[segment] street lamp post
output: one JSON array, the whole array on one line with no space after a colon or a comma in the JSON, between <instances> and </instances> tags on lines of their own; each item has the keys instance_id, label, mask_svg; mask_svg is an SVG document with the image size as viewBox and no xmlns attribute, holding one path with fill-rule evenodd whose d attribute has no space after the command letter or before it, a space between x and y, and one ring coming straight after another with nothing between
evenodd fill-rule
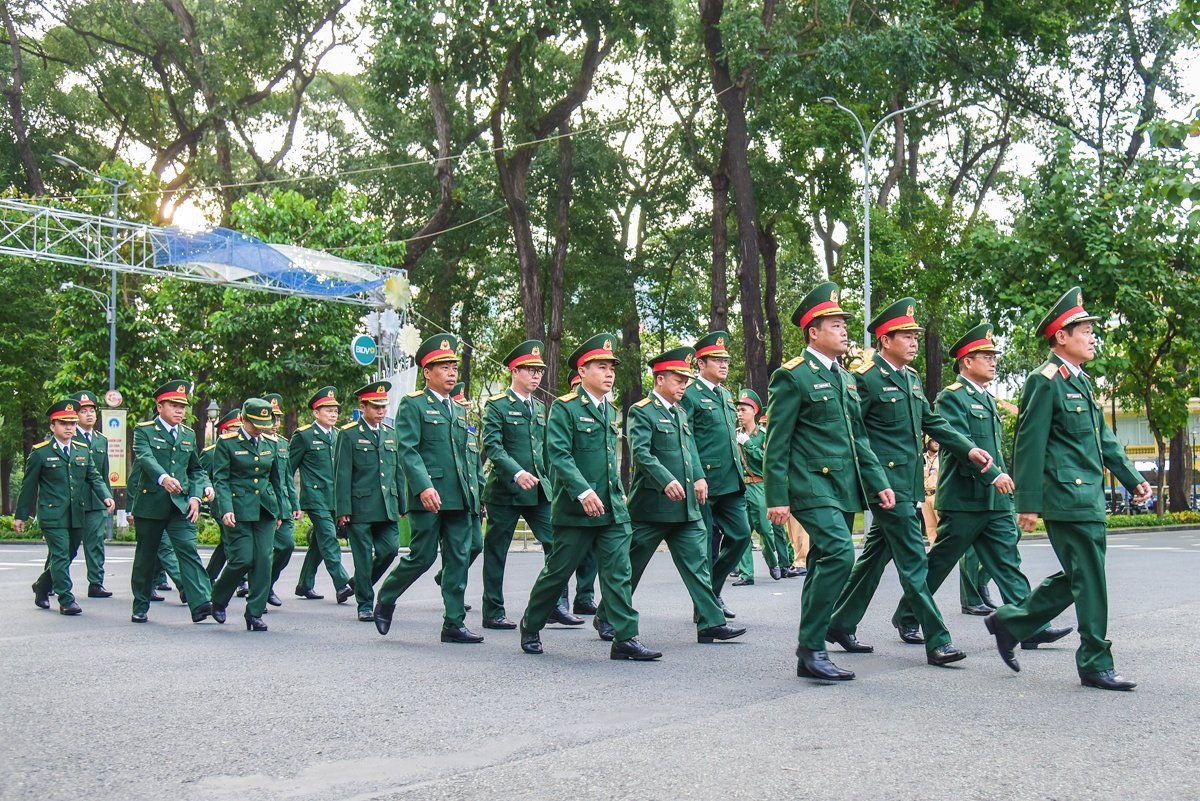
<instances>
[{"instance_id":1,"label":"street lamp post","mask_svg":"<svg viewBox=\"0 0 1200 801\"><path fill-rule=\"evenodd\" d=\"M936 99L928 99L892 112L880 119L868 133L858 115L851 109L843 105L835 97L826 96L819 98L819 102L832 106L850 115L856 123L861 136L863 225L864 237L863 264L864 276L864 353L870 346L870 336L866 329L871 319L871 253L870 230L871 196L870 147L874 136L885 123L897 116L910 111L915 111L940 101Z\"/></svg>"}]
</instances>

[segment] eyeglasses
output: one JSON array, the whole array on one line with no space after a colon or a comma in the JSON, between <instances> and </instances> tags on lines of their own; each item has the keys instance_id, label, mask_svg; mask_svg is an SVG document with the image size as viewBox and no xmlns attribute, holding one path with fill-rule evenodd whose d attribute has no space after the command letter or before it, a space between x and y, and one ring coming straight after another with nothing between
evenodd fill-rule
<instances>
[{"instance_id":1,"label":"eyeglasses","mask_svg":"<svg viewBox=\"0 0 1200 801\"><path fill-rule=\"evenodd\" d=\"M992 353L978 353L974 354L971 354L969 358L976 359L980 359L986 362L994 364L998 361L998 354Z\"/></svg>"}]
</instances>

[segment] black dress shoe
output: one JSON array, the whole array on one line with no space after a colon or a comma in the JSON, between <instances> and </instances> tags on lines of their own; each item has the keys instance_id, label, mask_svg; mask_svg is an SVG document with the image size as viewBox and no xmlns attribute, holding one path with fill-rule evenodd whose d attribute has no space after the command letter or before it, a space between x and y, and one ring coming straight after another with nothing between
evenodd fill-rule
<instances>
[{"instance_id":1,"label":"black dress shoe","mask_svg":"<svg viewBox=\"0 0 1200 801\"><path fill-rule=\"evenodd\" d=\"M829 630L825 637L826 642L834 643L842 647L843 650L850 653L872 653L874 650L873 646L858 641L854 634L831 630Z\"/></svg>"},{"instance_id":2,"label":"black dress shoe","mask_svg":"<svg viewBox=\"0 0 1200 801\"><path fill-rule=\"evenodd\" d=\"M1036 650L1039 645L1052 643L1057 641L1070 634L1074 629L1070 626L1064 627L1048 627L1035 635L1021 642L1021 648L1024 650Z\"/></svg>"},{"instance_id":3,"label":"black dress shoe","mask_svg":"<svg viewBox=\"0 0 1200 801\"><path fill-rule=\"evenodd\" d=\"M467 603L465 604L464 605L464 611L468 612L472 611L473 607L471 604Z\"/></svg>"},{"instance_id":4,"label":"black dress shoe","mask_svg":"<svg viewBox=\"0 0 1200 801\"><path fill-rule=\"evenodd\" d=\"M374 609L373 618L378 633L385 636L389 631L393 619L395 608L395 603L385 604L381 602L377 602Z\"/></svg>"},{"instance_id":5,"label":"black dress shoe","mask_svg":"<svg viewBox=\"0 0 1200 801\"><path fill-rule=\"evenodd\" d=\"M1137 686L1136 682L1126 679L1111 669L1104 671L1087 673L1081 672L1079 674L1082 686L1108 690L1125 691L1133 689Z\"/></svg>"},{"instance_id":6,"label":"black dress shoe","mask_svg":"<svg viewBox=\"0 0 1200 801\"><path fill-rule=\"evenodd\" d=\"M244 582L240 583L235 592L236 597L242 598L247 596L249 592L248 585Z\"/></svg>"},{"instance_id":7,"label":"black dress shoe","mask_svg":"<svg viewBox=\"0 0 1200 801\"><path fill-rule=\"evenodd\" d=\"M855 678L855 674L851 671L839 668L830 660L826 651L816 651L801 647L797 651L797 676L827 681L848 681Z\"/></svg>"},{"instance_id":8,"label":"black dress shoe","mask_svg":"<svg viewBox=\"0 0 1200 801\"><path fill-rule=\"evenodd\" d=\"M612 642L615 638L615 628L608 622L596 616L593 621L593 626L597 631L601 640Z\"/></svg>"},{"instance_id":9,"label":"black dress shoe","mask_svg":"<svg viewBox=\"0 0 1200 801\"><path fill-rule=\"evenodd\" d=\"M903 625L896 617L892 617L891 625L896 628L901 641L907 644L924 644L925 640L921 634L919 627Z\"/></svg>"},{"instance_id":10,"label":"black dress shoe","mask_svg":"<svg viewBox=\"0 0 1200 801\"><path fill-rule=\"evenodd\" d=\"M336 596L336 600L338 604L343 604L354 595L354 589L348 585L347 586L337 591Z\"/></svg>"},{"instance_id":11,"label":"black dress shoe","mask_svg":"<svg viewBox=\"0 0 1200 801\"><path fill-rule=\"evenodd\" d=\"M656 660L662 658L662 653L648 649L642 645L635 637L624 641L613 641L610 652L610 659L615 660L648 661Z\"/></svg>"},{"instance_id":12,"label":"black dress shoe","mask_svg":"<svg viewBox=\"0 0 1200 801\"><path fill-rule=\"evenodd\" d=\"M583 625L585 621L581 618L576 616L571 613L563 606L557 606L550 614L547 621L549 623L555 623L568 626L574 626Z\"/></svg>"},{"instance_id":13,"label":"black dress shoe","mask_svg":"<svg viewBox=\"0 0 1200 801\"><path fill-rule=\"evenodd\" d=\"M185 591L181 588L179 591L179 600L182 605L187 605L187 601Z\"/></svg>"},{"instance_id":14,"label":"black dress shoe","mask_svg":"<svg viewBox=\"0 0 1200 801\"><path fill-rule=\"evenodd\" d=\"M999 607L999 606L990 594L987 584L977 587L977 591L983 604L994 609Z\"/></svg>"},{"instance_id":15,"label":"black dress shoe","mask_svg":"<svg viewBox=\"0 0 1200 801\"><path fill-rule=\"evenodd\" d=\"M731 583L731 586L749 586L755 583L753 578L745 579L747 578L739 578Z\"/></svg>"},{"instance_id":16,"label":"black dress shoe","mask_svg":"<svg viewBox=\"0 0 1200 801\"><path fill-rule=\"evenodd\" d=\"M997 649L1002 659L1009 668L1016 672L1020 672L1020 666L1014 652L1017 641L997 619L994 611L984 619L987 630L995 637Z\"/></svg>"},{"instance_id":17,"label":"black dress shoe","mask_svg":"<svg viewBox=\"0 0 1200 801\"><path fill-rule=\"evenodd\" d=\"M360 610L357 614L358 621L363 622L373 622L375 618L372 610Z\"/></svg>"},{"instance_id":18,"label":"black dress shoe","mask_svg":"<svg viewBox=\"0 0 1200 801\"><path fill-rule=\"evenodd\" d=\"M65 606L60 606L60 614L68 616L72 616L81 614L83 610L76 602L73 601Z\"/></svg>"},{"instance_id":19,"label":"black dress shoe","mask_svg":"<svg viewBox=\"0 0 1200 801\"><path fill-rule=\"evenodd\" d=\"M741 636L746 632L746 628L736 628L725 625L719 625L702 629L697 632L697 642L704 644L710 644L717 640L724 641L733 639Z\"/></svg>"},{"instance_id":20,"label":"black dress shoe","mask_svg":"<svg viewBox=\"0 0 1200 801\"><path fill-rule=\"evenodd\" d=\"M275 590L271 590L268 595L267 599L267 603L272 606L278 607L282 607L282 601L274 591Z\"/></svg>"},{"instance_id":21,"label":"black dress shoe","mask_svg":"<svg viewBox=\"0 0 1200 801\"><path fill-rule=\"evenodd\" d=\"M268 631L268 626L262 620L261 618L246 614L244 617L247 631Z\"/></svg>"},{"instance_id":22,"label":"black dress shoe","mask_svg":"<svg viewBox=\"0 0 1200 801\"><path fill-rule=\"evenodd\" d=\"M211 613L212 618L219 624L224 624L227 619L226 607L220 607L213 605Z\"/></svg>"},{"instance_id":23,"label":"black dress shoe","mask_svg":"<svg viewBox=\"0 0 1200 801\"><path fill-rule=\"evenodd\" d=\"M808 571L806 567L792 567L788 569L791 572L785 576L788 578L801 577L806 576Z\"/></svg>"},{"instance_id":24,"label":"black dress shoe","mask_svg":"<svg viewBox=\"0 0 1200 801\"><path fill-rule=\"evenodd\" d=\"M986 616L992 613L996 609L985 604L978 604L976 605L962 605L961 610L962 614L976 616Z\"/></svg>"},{"instance_id":25,"label":"black dress shoe","mask_svg":"<svg viewBox=\"0 0 1200 801\"><path fill-rule=\"evenodd\" d=\"M113 593L107 590L103 585L97 584L91 584L88 589L88 598L107 598L112 597Z\"/></svg>"},{"instance_id":26,"label":"black dress shoe","mask_svg":"<svg viewBox=\"0 0 1200 801\"><path fill-rule=\"evenodd\" d=\"M442 643L469 644L475 644L484 642L484 637L471 632L468 628L464 627L445 627L441 630L441 634L440 638Z\"/></svg>"},{"instance_id":27,"label":"black dress shoe","mask_svg":"<svg viewBox=\"0 0 1200 801\"><path fill-rule=\"evenodd\" d=\"M781 580L783 577L783 570L779 567L773 567L769 569L770 576L774 580Z\"/></svg>"},{"instance_id":28,"label":"black dress shoe","mask_svg":"<svg viewBox=\"0 0 1200 801\"><path fill-rule=\"evenodd\" d=\"M597 611L597 606L594 602L576 600L573 604L572 610L575 615L587 615L585 616L595 615Z\"/></svg>"},{"instance_id":29,"label":"black dress shoe","mask_svg":"<svg viewBox=\"0 0 1200 801\"><path fill-rule=\"evenodd\" d=\"M130 619L132 623L148 623L148 618L147 614L143 613L132 613Z\"/></svg>"},{"instance_id":30,"label":"black dress shoe","mask_svg":"<svg viewBox=\"0 0 1200 801\"><path fill-rule=\"evenodd\" d=\"M723 600L719 595L716 599L722 611L727 619L735 619L736 615L728 608Z\"/></svg>"},{"instance_id":31,"label":"black dress shoe","mask_svg":"<svg viewBox=\"0 0 1200 801\"><path fill-rule=\"evenodd\" d=\"M522 651L527 654L540 655L544 654L543 647L540 638L540 632L528 632L523 625L520 627L521 645Z\"/></svg>"},{"instance_id":32,"label":"black dress shoe","mask_svg":"<svg viewBox=\"0 0 1200 801\"><path fill-rule=\"evenodd\" d=\"M312 589L302 589L298 586L295 590L295 595L301 599L312 600L320 600L324 598L323 594L318 594Z\"/></svg>"},{"instance_id":33,"label":"black dress shoe","mask_svg":"<svg viewBox=\"0 0 1200 801\"><path fill-rule=\"evenodd\" d=\"M501 616L496 618L484 618L481 625L486 629L509 630L518 628L518 625L505 617Z\"/></svg>"},{"instance_id":34,"label":"black dress shoe","mask_svg":"<svg viewBox=\"0 0 1200 801\"><path fill-rule=\"evenodd\" d=\"M152 602L160 602L164 601L164 596L160 595L155 591L153 591L148 599Z\"/></svg>"},{"instance_id":35,"label":"black dress shoe","mask_svg":"<svg viewBox=\"0 0 1200 801\"><path fill-rule=\"evenodd\" d=\"M169 591L171 588L170 584L164 581L156 585L153 589L160 591Z\"/></svg>"},{"instance_id":36,"label":"black dress shoe","mask_svg":"<svg viewBox=\"0 0 1200 801\"><path fill-rule=\"evenodd\" d=\"M42 609L48 609L50 605L49 598L49 592L44 590L40 591L39 590L36 584L32 588L34 593L35 601L35 606Z\"/></svg>"},{"instance_id":37,"label":"black dress shoe","mask_svg":"<svg viewBox=\"0 0 1200 801\"><path fill-rule=\"evenodd\" d=\"M213 604L210 602L205 602L200 605L191 611L191 618L193 623L199 623L209 617L213 612Z\"/></svg>"},{"instance_id":38,"label":"black dress shoe","mask_svg":"<svg viewBox=\"0 0 1200 801\"><path fill-rule=\"evenodd\" d=\"M948 643L927 652L927 662L932 665L943 666L962 660L966 658L966 653L956 648L953 644Z\"/></svg>"}]
</instances>

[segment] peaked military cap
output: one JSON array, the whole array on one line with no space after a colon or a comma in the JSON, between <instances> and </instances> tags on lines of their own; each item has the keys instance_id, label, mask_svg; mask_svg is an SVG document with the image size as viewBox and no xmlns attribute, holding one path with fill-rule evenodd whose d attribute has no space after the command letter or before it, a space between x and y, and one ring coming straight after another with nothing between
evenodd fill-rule
<instances>
[{"instance_id":1,"label":"peaked military cap","mask_svg":"<svg viewBox=\"0 0 1200 801\"><path fill-rule=\"evenodd\" d=\"M837 285L832 282L823 282L810 291L804 298L793 313L792 318L793 324L802 329L806 328L813 320L820 317L831 316L850 317L849 313L843 310L839 304L839 291Z\"/></svg>"},{"instance_id":2,"label":"peaked military cap","mask_svg":"<svg viewBox=\"0 0 1200 801\"><path fill-rule=\"evenodd\" d=\"M741 405L746 405L752 407L756 415L763 410L760 398L754 390L747 388L743 388L738 394L737 403Z\"/></svg>"},{"instance_id":3,"label":"peaked military cap","mask_svg":"<svg viewBox=\"0 0 1200 801\"><path fill-rule=\"evenodd\" d=\"M336 388L332 386L326 386L318 390L309 398L308 403L311 409L316 409L328 406L340 406L337 394Z\"/></svg>"},{"instance_id":4,"label":"peaked military cap","mask_svg":"<svg viewBox=\"0 0 1200 801\"><path fill-rule=\"evenodd\" d=\"M380 381L366 385L355 392L360 402L378 406L388 406L388 393L391 388L390 382L384 381Z\"/></svg>"},{"instance_id":5,"label":"peaked military cap","mask_svg":"<svg viewBox=\"0 0 1200 801\"><path fill-rule=\"evenodd\" d=\"M185 379L175 379L165 383L158 388L155 393L156 402L166 402L168 401L188 404L188 394L191 390L191 383Z\"/></svg>"},{"instance_id":6,"label":"peaked military cap","mask_svg":"<svg viewBox=\"0 0 1200 801\"><path fill-rule=\"evenodd\" d=\"M570 366L577 369L585 364L595 361L609 361L619 365L619 360L614 356L613 345L617 338L609 333L601 333L589 338L572 353L568 360Z\"/></svg>"},{"instance_id":7,"label":"peaked military cap","mask_svg":"<svg viewBox=\"0 0 1200 801\"><path fill-rule=\"evenodd\" d=\"M1053 340L1056 333L1060 330L1075 323L1100 320L1099 317L1088 314L1083 307L1082 289L1076 286L1064 293L1038 325L1037 334Z\"/></svg>"},{"instance_id":8,"label":"peaked military cap","mask_svg":"<svg viewBox=\"0 0 1200 801\"><path fill-rule=\"evenodd\" d=\"M465 395L465 382L457 382L454 386L450 394L451 399L460 403L466 403L467 399Z\"/></svg>"},{"instance_id":9,"label":"peaked military cap","mask_svg":"<svg viewBox=\"0 0 1200 801\"><path fill-rule=\"evenodd\" d=\"M573 388L581 382L581 378L576 369L572 368L568 374L568 384L569 388Z\"/></svg>"},{"instance_id":10,"label":"peaked military cap","mask_svg":"<svg viewBox=\"0 0 1200 801\"><path fill-rule=\"evenodd\" d=\"M281 416L284 414L283 405L283 399L281 394L277 393L267 393L261 396L265 400L271 405L273 414Z\"/></svg>"},{"instance_id":11,"label":"peaked military cap","mask_svg":"<svg viewBox=\"0 0 1200 801\"><path fill-rule=\"evenodd\" d=\"M434 364L446 362L458 362L457 352L458 340L454 335L447 333L440 333L427 338L418 349L416 355L416 361L423 368Z\"/></svg>"},{"instance_id":12,"label":"peaked military cap","mask_svg":"<svg viewBox=\"0 0 1200 801\"><path fill-rule=\"evenodd\" d=\"M260 428L273 426L275 422L271 403L263 398L249 398L242 404L241 418L244 422L248 422Z\"/></svg>"},{"instance_id":13,"label":"peaked military cap","mask_svg":"<svg viewBox=\"0 0 1200 801\"><path fill-rule=\"evenodd\" d=\"M668 372L674 372L689 378L694 378L695 374L692 368L692 360L696 352L693 348L684 346L669 350L651 359L647 363L653 373Z\"/></svg>"},{"instance_id":14,"label":"peaked military cap","mask_svg":"<svg viewBox=\"0 0 1200 801\"><path fill-rule=\"evenodd\" d=\"M726 331L713 331L701 338L695 343L694 348L696 358L717 357L726 358L730 356L725 345L731 336Z\"/></svg>"},{"instance_id":15,"label":"peaked military cap","mask_svg":"<svg viewBox=\"0 0 1200 801\"><path fill-rule=\"evenodd\" d=\"M904 297L887 306L873 319L868 327L868 332L874 336L878 337L901 331L924 331L923 327L918 324L915 319L915 299L911 297Z\"/></svg>"},{"instance_id":16,"label":"peaked military cap","mask_svg":"<svg viewBox=\"0 0 1200 801\"><path fill-rule=\"evenodd\" d=\"M96 394L86 391L80 391L71 395L70 399L74 400L79 408L90 406L94 408L97 407L96 398Z\"/></svg>"},{"instance_id":17,"label":"peaked military cap","mask_svg":"<svg viewBox=\"0 0 1200 801\"><path fill-rule=\"evenodd\" d=\"M240 427L241 423L240 415L241 409L234 409L221 417L217 424L217 429L218 433L222 433L228 430L235 428Z\"/></svg>"},{"instance_id":18,"label":"peaked military cap","mask_svg":"<svg viewBox=\"0 0 1200 801\"><path fill-rule=\"evenodd\" d=\"M527 340L516 347L504 357L504 362L511 370L520 367L547 367L542 355L546 349L543 342L536 340Z\"/></svg>"},{"instance_id":19,"label":"peaked military cap","mask_svg":"<svg viewBox=\"0 0 1200 801\"><path fill-rule=\"evenodd\" d=\"M73 398L66 398L55 402L48 408L48 416L51 421L78 422L78 404Z\"/></svg>"},{"instance_id":20,"label":"peaked military cap","mask_svg":"<svg viewBox=\"0 0 1200 801\"><path fill-rule=\"evenodd\" d=\"M993 328L990 323L984 322L972 328L950 346L949 353L951 358L957 360L973 353L989 352L994 353L999 351L993 340Z\"/></svg>"}]
</instances>

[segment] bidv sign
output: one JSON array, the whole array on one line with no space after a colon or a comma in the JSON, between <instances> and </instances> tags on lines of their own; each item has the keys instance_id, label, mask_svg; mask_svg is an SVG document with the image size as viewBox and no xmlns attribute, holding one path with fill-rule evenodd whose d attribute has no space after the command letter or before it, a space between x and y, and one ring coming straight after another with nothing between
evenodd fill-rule
<instances>
[{"instance_id":1,"label":"bidv sign","mask_svg":"<svg viewBox=\"0 0 1200 801\"><path fill-rule=\"evenodd\" d=\"M376 359L377 353L377 346L375 340L370 335L359 335L352 340L351 349L352 356L355 362L360 365L365 366L371 365Z\"/></svg>"}]
</instances>

